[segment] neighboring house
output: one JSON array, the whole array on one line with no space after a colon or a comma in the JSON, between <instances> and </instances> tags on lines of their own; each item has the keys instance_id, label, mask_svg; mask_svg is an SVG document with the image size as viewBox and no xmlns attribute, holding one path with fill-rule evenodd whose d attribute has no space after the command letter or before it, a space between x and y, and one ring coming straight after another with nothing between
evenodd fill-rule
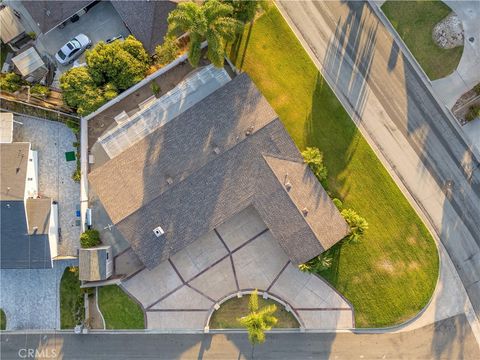
<instances>
[{"instance_id":1,"label":"neighboring house","mask_svg":"<svg viewBox=\"0 0 480 360\"><path fill-rule=\"evenodd\" d=\"M213 93L99 167L90 172L89 180L115 226L130 243L131 247L146 267L151 269L244 209L253 205L292 263L297 265L309 260L331 247L349 233L349 228L328 195L304 161L300 153L274 111L246 74L241 74Z\"/></svg>"},{"instance_id":2,"label":"neighboring house","mask_svg":"<svg viewBox=\"0 0 480 360\"><path fill-rule=\"evenodd\" d=\"M170 11L175 8L176 3L172 1L119 1L113 0L112 4L128 29L136 38L142 42L147 51L153 53L157 44L163 43L163 38L167 30L167 17ZM38 26L42 33L46 34L51 30L57 27L62 26L67 22L88 13L88 10L95 5L99 1L39 1L22 1L23 5Z\"/></svg>"},{"instance_id":3,"label":"neighboring house","mask_svg":"<svg viewBox=\"0 0 480 360\"><path fill-rule=\"evenodd\" d=\"M1 209L0 219L1 223L0 238L0 268L21 268L25 269L40 268L52 268L52 260L57 254L57 244L58 224L57 205L49 198L38 197L38 159L37 152L31 149L31 143L11 143L12 114L0 113L0 120L2 133L0 137L2 141L0 145L0 199ZM4 131L10 131L10 134L5 134Z\"/></svg>"},{"instance_id":4,"label":"neighboring house","mask_svg":"<svg viewBox=\"0 0 480 360\"><path fill-rule=\"evenodd\" d=\"M0 5L0 35L1 39L4 44L8 44L12 49L12 50L17 51L29 44L32 40L30 36L27 35L25 29L15 14L13 10L9 7L4 5Z\"/></svg>"},{"instance_id":5,"label":"neighboring house","mask_svg":"<svg viewBox=\"0 0 480 360\"><path fill-rule=\"evenodd\" d=\"M113 269L113 256L111 246L97 246L99 247L87 248L83 248L79 250L79 279L82 281L100 281L108 279L112 275Z\"/></svg>"}]
</instances>

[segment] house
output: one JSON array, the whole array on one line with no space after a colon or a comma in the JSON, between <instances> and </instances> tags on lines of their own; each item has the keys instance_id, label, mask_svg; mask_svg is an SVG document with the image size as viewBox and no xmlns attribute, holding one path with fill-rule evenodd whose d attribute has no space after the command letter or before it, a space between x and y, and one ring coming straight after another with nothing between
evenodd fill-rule
<instances>
[{"instance_id":1,"label":"house","mask_svg":"<svg viewBox=\"0 0 480 360\"><path fill-rule=\"evenodd\" d=\"M140 41L141 41L148 52L153 53L157 45L162 43L167 30L167 19L169 12L175 8L176 4L174 1L122 1L113 0L111 3L129 31ZM86 15L91 8L96 5L100 1L48 1L39 0L35 1L22 1L23 5L39 28L41 32L45 34L57 27L62 27L69 21L75 22L79 17Z\"/></svg>"},{"instance_id":2,"label":"house","mask_svg":"<svg viewBox=\"0 0 480 360\"><path fill-rule=\"evenodd\" d=\"M277 115L247 75L241 74L208 96L89 173L89 181L116 227L130 244L132 249L148 269L153 268L247 207L253 206L293 264L304 263L331 247L349 233L348 226L329 197L307 165Z\"/></svg>"},{"instance_id":3,"label":"house","mask_svg":"<svg viewBox=\"0 0 480 360\"><path fill-rule=\"evenodd\" d=\"M40 197L38 193L38 157L37 152L31 149L31 144L26 142L14 143L2 141L11 139L11 135L4 134L4 129L11 132L11 115L1 114L0 121L2 130L0 148L0 219L1 223L0 236L0 268L4 269L9 268L26 269L41 268L52 268L52 260L57 254L57 244L58 224L57 206L50 198Z\"/></svg>"},{"instance_id":4,"label":"house","mask_svg":"<svg viewBox=\"0 0 480 360\"><path fill-rule=\"evenodd\" d=\"M4 44L8 44L12 49L12 50L17 51L29 44L32 40L30 36L26 33L25 29L11 8L2 4L0 7L0 26L1 30L0 35L1 39Z\"/></svg>"},{"instance_id":5,"label":"house","mask_svg":"<svg viewBox=\"0 0 480 360\"><path fill-rule=\"evenodd\" d=\"M83 248L79 250L79 279L82 281L100 281L108 279L112 275L113 269L113 258L111 246L98 246L91 248Z\"/></svg>"}]
</instances>

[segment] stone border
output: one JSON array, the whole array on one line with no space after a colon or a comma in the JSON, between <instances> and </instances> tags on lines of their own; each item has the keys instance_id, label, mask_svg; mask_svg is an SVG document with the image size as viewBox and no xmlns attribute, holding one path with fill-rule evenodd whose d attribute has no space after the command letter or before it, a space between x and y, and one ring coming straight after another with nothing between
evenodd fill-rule
<instances>
[{"instance_id":1,"label":"stone border","mask_svg":"<svg viewBox=\"0 0 480 360\"><path fill-rule=\"evenodd\" d=\"M222 304L231 299L236 298L234 297L240 298L246 295L252 294L256 289L245 289L235 292L231 293L225 296L212 305L207 316L204 328L204 333L210 333L209 323L214 312L220 308ZM264 290L258 290L258 294L261 294L264 299L271 299L275 301L284 306L286 311L292 314L300 325L299 328L301 332L304 332L306 329L303 321L300 316L294 308L286 301L275 295ZM215 331L223 331L227 329L215 329ZM244 332L245 330L241 330Z\"/></svg>"}]
</instances>

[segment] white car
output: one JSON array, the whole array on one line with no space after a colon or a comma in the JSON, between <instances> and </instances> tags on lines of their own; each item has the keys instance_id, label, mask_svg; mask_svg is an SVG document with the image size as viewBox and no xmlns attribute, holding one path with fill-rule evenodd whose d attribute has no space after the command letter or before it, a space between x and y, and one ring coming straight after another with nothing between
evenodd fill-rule
<instances>
[{"instance_id":1,"label":"white car","mask_svg":"<svg viewBox=\"0 0 480 360\"><path fill-rule=\"evenodd\" d=\"M79 34L72 39L68 42L56 53L55 57L58 62L63 65L71 64L74 60L80 56L86 49L91 47L92 43L90 39L84 34Z\"/></svg>"}]
</instances>

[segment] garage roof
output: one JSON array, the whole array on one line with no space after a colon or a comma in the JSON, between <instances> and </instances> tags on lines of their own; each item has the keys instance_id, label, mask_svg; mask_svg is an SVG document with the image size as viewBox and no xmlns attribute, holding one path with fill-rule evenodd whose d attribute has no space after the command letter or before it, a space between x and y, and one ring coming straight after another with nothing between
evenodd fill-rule
<instances>
[{"instance_id":1,"label":"garage roof","mask_svg":"<svg viewBox=\"0 0 480 360\"><path fill-rule=\"evenodd\" d=\"M13 114L11 113L2 113L4 112L0 113L0 143L10 143L12 142L13 132Z\"/></svg>"}]
</instances>

